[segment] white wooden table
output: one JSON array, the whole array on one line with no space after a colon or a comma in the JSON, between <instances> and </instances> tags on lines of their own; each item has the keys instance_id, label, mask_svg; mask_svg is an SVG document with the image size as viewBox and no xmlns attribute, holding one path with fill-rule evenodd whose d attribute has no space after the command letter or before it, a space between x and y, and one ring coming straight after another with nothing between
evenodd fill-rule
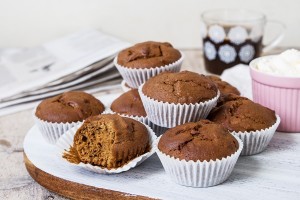
<instances>
[{"instance_id":1,"label":"white wooden table","mask_svg":"<svg viewBox=\"0 0 300 200\"><path fill-rule=\"evenodd\" d=\"M216 186L211 188L203 189L203 196L199 196L199 199L206 199L205 192L210 191L209 200L213 197L226 199L228 198L235 199L290 199L300 199L300 133L276 133L269 146L266 151L258 155L240 158L229 180L220 187ZM21 112L0 117L0 190L0 199L65 199L60 196L48 191L38 184L30 177L25 168L23 161L23 140L27 132L34 124L31 110L27 110ZM201 73L205 73L201 52L196 50L184 50L186 58L182 68ZM105 92L97 95L121 92L121 89ZM230 194L227 198L226 194Z\"/></svg>"}]
</instances>

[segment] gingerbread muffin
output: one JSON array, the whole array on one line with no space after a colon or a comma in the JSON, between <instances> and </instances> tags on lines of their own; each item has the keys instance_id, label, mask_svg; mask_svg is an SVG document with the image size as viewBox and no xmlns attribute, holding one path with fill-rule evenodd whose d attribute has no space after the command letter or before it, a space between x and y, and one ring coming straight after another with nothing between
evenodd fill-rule
<instances>
[{"instance_id":1,"label":"gingerbread muffin","mask_svg":"<svg viewBox=\"0 0 300 200\"><path fill-rule=\"evenodd\" d=\"M114 60L114 64L122 76L125 82L128 84L129 88L137 88L146 81L150 78L159 74L165 71L169 71L176 72L180 71L184 56L181 52L174 48L170 43L164 42L159 42L149 41L147 42L139 43L129 48L125 49L118 54Z\"/></svg>"},{"instance_id":2,"label":"gingerbread muffin","mask_svg":"<svg viewBox=\"0 0 300 200\"><path fill-rule=\"evenodd\" d=\"M230 134L228 130L221 125L207 120L199 120L201 121L187 123L170 129L163 134L158 144L159 150L168 155L177 158L181 160L184 159L187 161L192 160L196 162L197 160L204 161L214 160L229 156L237 151L238 147L238 143L236 139Z\"/></svg>"},{"instance_id":3,"label":"gingerbread muffin","mask_svg":"<svg viewBox=\"0 0 300 200\"><path fill-rule=\"evenodd\" d=\"M268 128L275 124L276 120L276 116L274 111L268 108L254 102L250 100L245 97L241 97L237 95L233 94L229 94L223 97L225 98L220 102L219 102L217 107L212 110L208 117L209 120L219 123L231 131L254 131Z\"/></svg>"},{"instance_id":4,"label":"gingerbread muffin","mask_svg":"<svg viewBox=\"0 0 300 200\"><path fill-rule=\"evenodd\" d=\"M192 122L177 126L166 131L161 137L158 142L157 149L157 153L167 174L172 177L173 180L179 184L194 187L207 187L219 184L226 180L230 175L243 147L241 140L235 136L231 135L228 130L221 125L207 120L201 120L197 122Z\"/></svg>"},{"instance_id":5,"label":"gingerbread muffin","mask_svg":"<svg viewBox=\"0 0 300 200\"><path fill-rule=\"evenodd\" d=\"M93 116L85 120L82 126L77 131L74 137L73 145L68 152L67 152L62 156L70 162L77 164L81 162L109 169L121 167L133 159L149 151L150 144L149 143L149 135L146 127L141 123L133 119L124 117L114 114L103 114L101 115Z\"/></svg>"},{"instance_id":6,"label":"gingerbread muffin","mask_svg":"<svg viewBox=\"0 0 300 200\"><path fill-rule=\"evenodd\" d=\"M61 123L71 122L82 121L88 117L102 113L104 110L104 105L97 99L91 95L87 93L80 91L69 91L71 92L66 92L57 96L49 98L44 100L37 106L35 114L38 118L48 122L54 122Z\"/></svg>"},{"instance_id":7,"label":"gingerbread muffin","mask_svg":"<svg viewBox=\"0 0 300 200\"><path fill-rule=\"evenodd\" d=\"M215 84L208 78L203 75L188 71L183 71L181 72L165 72L151 78L139 87L139 92L148 117L152 122L160 126L170 128L188 122L196 122L203 118L206 118L211 109L216 106L219 96L219 92Z\"/></svg>"},{"instance_id":8,"label":"gingerbread muffin","mask_svg":"<svg viewBox=\"0 0 300 200\"><path fill-rule=\"evenodd\" d=\"M139 94L137 89L133 89L129 91L124 93L112 102L111 106L111 110L116 113L131 116L139 116L146 117L146 113Z\"/></svg>"},{"instance_id":9,"label":"gingerbread muffin","mask_svg":"<svg viewBox=\"0 0 300 200\"><path fill-rule=\"evenodd\" d=\"M43 100L37 107L34 114L34 119L41 133L47 142L54 144L60 137L63 134L68 130L73 127L80 123L85 119L91 116L101 114L104 110L104 105L97 99L91 95L81 91L72 91L70 92L66 92L62 94Z\"/></svg>"},{"instance_id":10,"label":"gingerbread muffin","mask_svg":"<svg viewBox=\"0 0 300 200\"><path fill-rule=\"evenodd\" d=\"M118 55L117 63L120 65L130 68L153 68L162 66L170 64L175 62L181 58L181 53L170 44L171 43L166 42L162 42L146 41L148 42L139 43L129 48L122 50Z\"/></svg>"},{"instance_id":11,"label":"gingerbread muffin","mask_svg":"<svg viewBox=\"0 0 300 200\"><path fill-rule=\"evenodd\" d=\"M273 136L280 122L280 119L278 115L276 115L274 111L269 109L246 98L233 94L228 94L224 96L224 97L212 111L209 115L208 119L221 124L225 127L231 131L231 133L239 137L243 141L244 145L241 155L253 155L261 152L266 149L266 148Z\"/></svg>"},{"instance_id":12,"label":"gingerbread muffin","mask_svg":"<svg viewBox=\"0 0 300 200\"><path fill-rule=\"evenodd\" d=\"M220 78L219 77L210 75L211 76L206 76L209 78L215 83L219 90L221 94L222 95L232 93L238 95L240 95L240 93L237 88L228 83L229 82L224 81Z\"/></svg>"},{"instance_id":13,"label":"gingerbread muffin","mask_svg":"<svg viewBox=\"0 0 300 200\"><path fill-rule=\"evenodd\" d=\"M158 75L149 79L144 85L141 91L147 96L158 101L178 104L190 104L204 102L213 98L217 96L218 90L214 83L210 79L203 75L194 72L185 71L175 73L171 72L165 72Z\"/></svg>"}]
</instances>

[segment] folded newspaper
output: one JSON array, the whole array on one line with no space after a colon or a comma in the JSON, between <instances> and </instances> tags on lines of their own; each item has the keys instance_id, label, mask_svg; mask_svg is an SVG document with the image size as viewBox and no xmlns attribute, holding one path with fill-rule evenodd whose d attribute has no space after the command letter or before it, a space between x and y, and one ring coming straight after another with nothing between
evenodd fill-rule
<instances>
[{"instance_id":1,"label":"folded newspaper","mask_svg":"<svg viewBox=\"0 0 300 200\"><path fill-rule=\"evenodd\" d=\"M33 107L38 103L41 99L56 95L65 91L76 90L83 90L90 93L110 89L114 87L119 87L121 80L120 75L113 64L113 58L119 51L129 46L131 44L114 37L95 30L84 30L55 40L54 40L37 47L16 49L4 49L0 50L0 116L6 114Z\"/></svg>"}]
</instances>

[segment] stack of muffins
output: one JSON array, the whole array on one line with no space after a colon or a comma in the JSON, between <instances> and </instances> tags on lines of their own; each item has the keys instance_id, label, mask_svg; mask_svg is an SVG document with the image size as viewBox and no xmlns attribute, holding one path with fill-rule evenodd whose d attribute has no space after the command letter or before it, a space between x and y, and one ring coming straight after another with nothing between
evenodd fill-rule
<instances>
[{"instance_id":1,"label":"stack of muffins","mask_svg":"<svg viewBox=\"0 0 300 200\"><path fill-rule=\"evenodd\" d=\"M117 68L124 79L123 86L125 93L113 102L111 106L111 110L116 113L126 117L131 117L148 125L152 128L157 135L164 133L169 128L152 122L146 112L138 92L138 87L150 78L155 76L163 72L179 72L184 58L183 54L172 46L170 43L164 42L165 43L159 42L149 41L147 42L139 43L120 52L114 61Z\"/></svg>"},{"instance_id":2,"label":"stack of muffins","mask_svg":"<svg viewBox=\"0 0 300 200\"><path fill-rule=\"evenodd\" d=\"M108 109L112 114L100 114L104 109L97 109L97 114L89 111L89 116L68 120L62 123L85 120L83 124L73 131L71 147L63 156L69 162L77 164L83 163L111 170L122 168L140 156L149 153L143 160L150 156L151 149L155 149L167 174L178 184L195 187L208 187L222 183L230 176L240 154L245 155L257 154L265 149L281 121L274 111L255 103L244 97L240 97L240 92L228 83L215 76L207 76L189 71L180 71L183 60L183 54L168 43L154 42L150 41L137 44L120 52L114 60L116 66L123 78L126 92L112 102ZM157 135L162 135L153 143L152 128ZM38 108L36 114L39 121L47 120L37 112L42 108ZM62 103L68 106L74 104L73 100L71 103ZM52 123L62 122L56 118ZM82 107L73 106L82 111Z\"/></svg>"},{"instance_id":3,"label":"stack of muffins","mask_svg":"<svg viewBox=\"0 0 300 200\"><path fill-rule=\"evenodd\" d=\"M126 112L137 106L143 112L143 116L155 126L168 128L157 141L157 153L166 171L175 182L183 185L197 187L207 187L221 183L228 178L240 154L245 155L257 154L265 149L273 135L280 121L279 117L271 110L253 102L247 98L239 97L240 93L235 87L215 76L205 76L189 71L169 70L161 71L157 74L148 75L151 68L166 64L166 62L158 63L156 59L158 55L164 55L164 51L157 51L155 46L159 46L166 43L145 42L126 49L119 53L115 60L116 65L124 79L123 88L126 92L112 104L111 110L122 115L125 108L125 114L132 116L139 116L134 111ZM124 99L125 95L134 95L138 103L132 100L128 102ZM176 63L179 57L174 54L170 62ZM127 73L123 71L138 70L140 73ZM122 108L116 109L116 102L121 102ZM172 47L168 43L168 50Z\"/></svg>"},{"instance_id":4,"label":"stack of muffins","mask_svg":"<svg viewBox=\"0 0 300 200\"><path fill-rule=\"evenodd\" d=\"M71 91L42 101L35 110L35 121L46 141L52 144L61 145L63 150L70 147L69 150L63 153L63 157L71 163L74 163L96 172L103 173L118 173L129 169L139 164L154 153L153 145L156 138L155 134L150 127L133 119L124 117L114 114L106 114L105 108L102 102L91 95L81 91Z\"/></svg>"}]
</instances>

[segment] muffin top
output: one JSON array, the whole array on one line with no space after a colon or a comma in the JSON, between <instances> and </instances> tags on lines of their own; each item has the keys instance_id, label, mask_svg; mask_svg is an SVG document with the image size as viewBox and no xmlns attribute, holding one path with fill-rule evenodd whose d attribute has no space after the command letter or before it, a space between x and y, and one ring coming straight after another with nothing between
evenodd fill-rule
<instances>
[{"instance_id":1,"label":"muffin top","mask_svg":"<svg viewBox=\"0 0 300 200\"><path fill-rule=\"evenodd\" d=\"M121 114L137 116L141 116L145 117L146 115L146 113L142 102L137 89L133 89L124 93L112 102L111 106L111 110L117 113Z\"/></svg>"},{"instance_id":2,"label":"muffin top","mask_svg":"<svg viewBox=\"0 0 300 200\"><path fill-rule=\"evenodd\" d=\"M65 158L70 162L75 163L83 162L84 163L88 163L109 169L121 167L129 161L149 151L149 138L147 128L141 123L133 119L120 116L116 114L102 114L87 118L81 127L77 131L74 137L73 145L68 152L65 152L63 156Z\"/></svg>"},{"instance_id":3,"label":"muffin top","mask_svg":"<svg viewBox=\"0 0 300 200\"><path fill-rule=\"evenodd\" d=\"M177 158L181 160L185 159L187 161L191 160L195 161L199 160L202 161L207 160L205 161L220 159L229 156L237 151L239 147L238 141L221 125L207 120L201 120L197 122L192 122L177 126L168 130L162 135L158 145L159 150L168 155Z\"/></svg>"},{"instance_id":4,"label":"muffin top","mask_svg":"<svg viewBox=\"0 0 300 200\"><path fill-rule=\"evenodd\" d=\"M104 105L97 99L91 95L87 93L80 91L70 91L44 100L39 104L36 110L35 115L39 118L46 121L51 122L64 123L81 121L85 119L90 116L97 115L104 111Z\"/></svg>"},{"instance_id":5,"label":"muffin top","mask_svg":"<svg viewBox=\"0 0 300 200\"><path fill-rule=\"evenodd\" d=\"M122 66L130 68L153 68L167 65L175 62L181 58L181 53L170 44L171 43L166 42L160 43L162 42L146 41L148 42L139 43L133 46L123 50L118 54L117 63Z\"/></svg>"},{"instance_id":6,"label":"muffin top","mask_svg":"<svg viewBox=\"0 0 300 200\"><path fill-rule=\"evenodd\" d=\"M214 83L210 79L203 75L194 72L186 71L180 72L165 72L161 73L156 76L152 77L146 81L141 91L147 96L156 100L171 103L188 104L193 103L191 104L197 103L204 102L213 98L217 96L218 89Z\"/></svg>"},{"instance_id":7,"label":"muffin top","mask_svg":"<svg viewBox=\"0 0 300 200\"><path fill-rule=\"evenodd\" d=\"M221 96L222 95L232 93L238 95L240 95L240 92L236 89L238 88L236 88L227 82L222 80L222 79L216 76L213 76L211 75L206 77L210 78L214 83L215 83L220 91Z\"/></svg>"},{"instance_id":8,"label":"muffin top","mask_svg":"<svg viewBox=\"0 0 300 200\"><path fill-rule=\"evenodd\" d=\"M212 110L208 117L209 120L219 123L231 131L237 131L235 132L242 131L242 132L249 131L254 131L268 128L275 124L276 120L276 116L274 111L269 109L246 98L233 94L228 94L218 103L217 107Z\"/></svg>"}]
</instances>

